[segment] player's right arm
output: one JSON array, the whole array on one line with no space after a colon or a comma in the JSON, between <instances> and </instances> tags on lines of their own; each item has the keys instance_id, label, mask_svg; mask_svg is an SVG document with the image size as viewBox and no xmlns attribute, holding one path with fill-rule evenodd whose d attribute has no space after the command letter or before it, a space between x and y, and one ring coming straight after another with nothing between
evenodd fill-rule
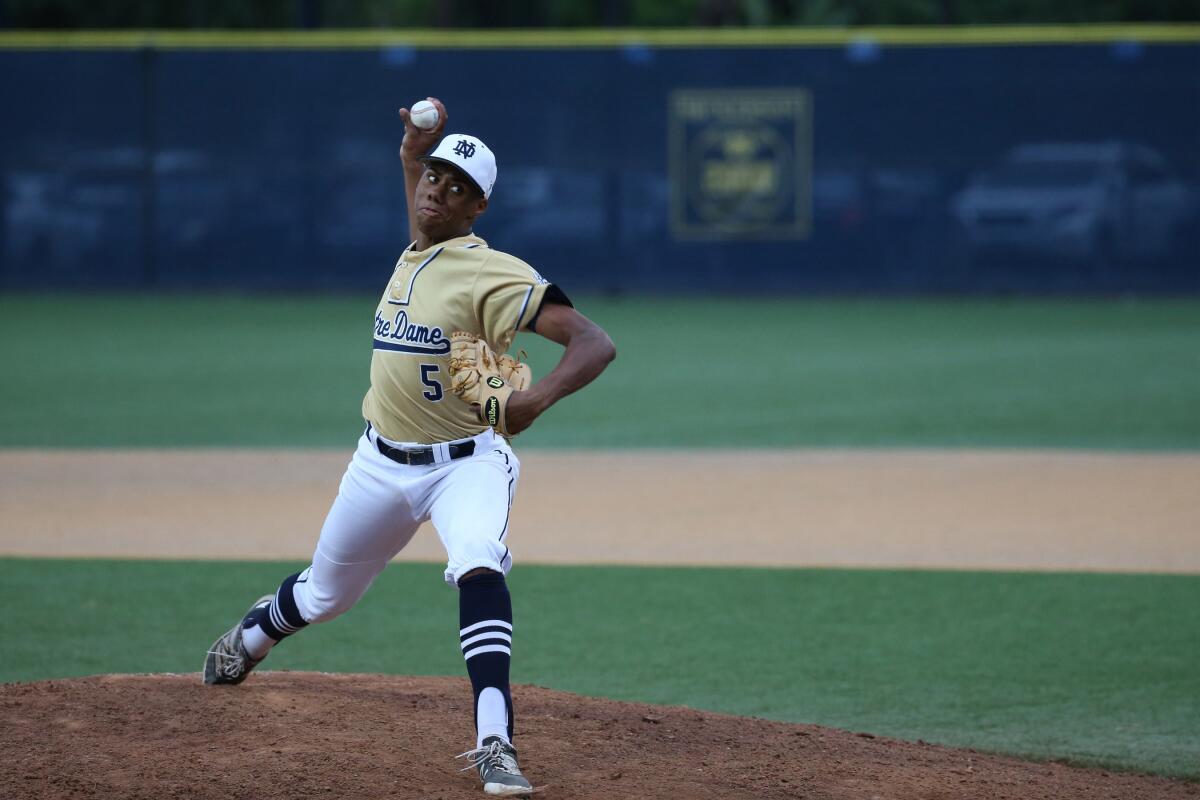
<instances>
[{"instance_id":1,"label":"player's right arm","mask_svg":"<svg viewBox=\"0 0 1200 800\"><path fill-rule=\"evenodd\" d=\"M430 96L428 100L438 109L439 121L431 130L422 130L412 123L407 107L399 109L399 114L404 123L405 133L399 152L404 172L406 204L408 214L409 234L410 240L415 241L418 237L414 199L416 188L425 167L418 159L432 150L440 140L447 120L447 112L441 101Z\"/></svg>"}]
</instances>

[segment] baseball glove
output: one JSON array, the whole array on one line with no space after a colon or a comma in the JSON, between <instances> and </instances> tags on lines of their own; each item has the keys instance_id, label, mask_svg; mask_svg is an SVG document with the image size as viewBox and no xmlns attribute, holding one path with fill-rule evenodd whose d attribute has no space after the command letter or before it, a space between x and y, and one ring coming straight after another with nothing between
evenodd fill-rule
<instances>
[{"instance_id":1,"label":"baseball glove","mask_svg":"<svg viewBox=\"0 0 1200 800\"><path fill-rule=\"evenodd\" d=\"M509 437L505 414L507 402L512 392L526 389L532 383L532 374L529 366L506 354L496 355L482 338L472 333L458 331L451 334L451 344L449 370L452 380L451 391L464 402L478 407L481 419L502 435Z\"/></svg>"}]
</instances>

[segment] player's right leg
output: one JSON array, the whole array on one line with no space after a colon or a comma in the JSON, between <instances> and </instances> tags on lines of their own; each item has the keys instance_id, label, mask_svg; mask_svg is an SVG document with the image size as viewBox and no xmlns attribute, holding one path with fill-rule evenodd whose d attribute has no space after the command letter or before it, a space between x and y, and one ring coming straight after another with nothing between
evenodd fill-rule
<instances>
[{"instance_id":1,"label":"player's right leg","mask_svg":"<svg viewBox=\"0 0 1200 800\"><path fill-rule=\"evenodd\" d=\"M360 599L391 558L412 538L421 520L414 518L403 484L403 476L363 436L341 483L340 490L327 516L310 567L284 579L274 594L259 598L244 617L210 646L204 666L204 681L210 684L238 684L264 659L274 645L312 623L328 621L348 610Z\"/></svg>"}]
</instances>

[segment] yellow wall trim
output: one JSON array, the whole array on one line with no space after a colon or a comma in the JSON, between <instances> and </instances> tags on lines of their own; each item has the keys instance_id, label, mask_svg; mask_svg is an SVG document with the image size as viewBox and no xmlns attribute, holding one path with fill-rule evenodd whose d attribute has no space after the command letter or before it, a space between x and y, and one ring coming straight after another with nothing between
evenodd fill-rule
<instances>
[{"instance_id":1,"label":"yellow wall trim","mask_svg":"<svg viewBox=\"0 0 1200 800\"><path fill-rule=\"evenodd\" d=\"M978 46L1087 44L1132 41L1151 43L1200 43L1200 24L1102 24L1076 25L836 28L616 29L457 30L399 29L287 31L0 31L0 49L133 49L145 47L168 49L368 49L404 46L423 48L566 48L641 45L660 47L795 47L840 46L864 40L892 46Z\"/></svg>"}]
</instances>

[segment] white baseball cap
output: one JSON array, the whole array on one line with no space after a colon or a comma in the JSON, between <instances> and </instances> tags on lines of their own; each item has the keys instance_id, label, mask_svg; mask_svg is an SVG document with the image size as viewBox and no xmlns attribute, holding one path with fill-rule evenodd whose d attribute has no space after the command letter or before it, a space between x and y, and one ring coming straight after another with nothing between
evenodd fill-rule
<instances>
[{"instance_id":1,"label":"white baseball cap","mask_svg":"<svg viewBox=\"0 0 1200 800\"><path fill-rule=\"evenodd\" d=\"M422 162L439 161L453 165L465 173L483 194L485 198L489 198L497 176L496 160L489 147L476 137L465 134L451 134L444 137L433 152L420 158Z\"/></svg>"}]
</instances>

